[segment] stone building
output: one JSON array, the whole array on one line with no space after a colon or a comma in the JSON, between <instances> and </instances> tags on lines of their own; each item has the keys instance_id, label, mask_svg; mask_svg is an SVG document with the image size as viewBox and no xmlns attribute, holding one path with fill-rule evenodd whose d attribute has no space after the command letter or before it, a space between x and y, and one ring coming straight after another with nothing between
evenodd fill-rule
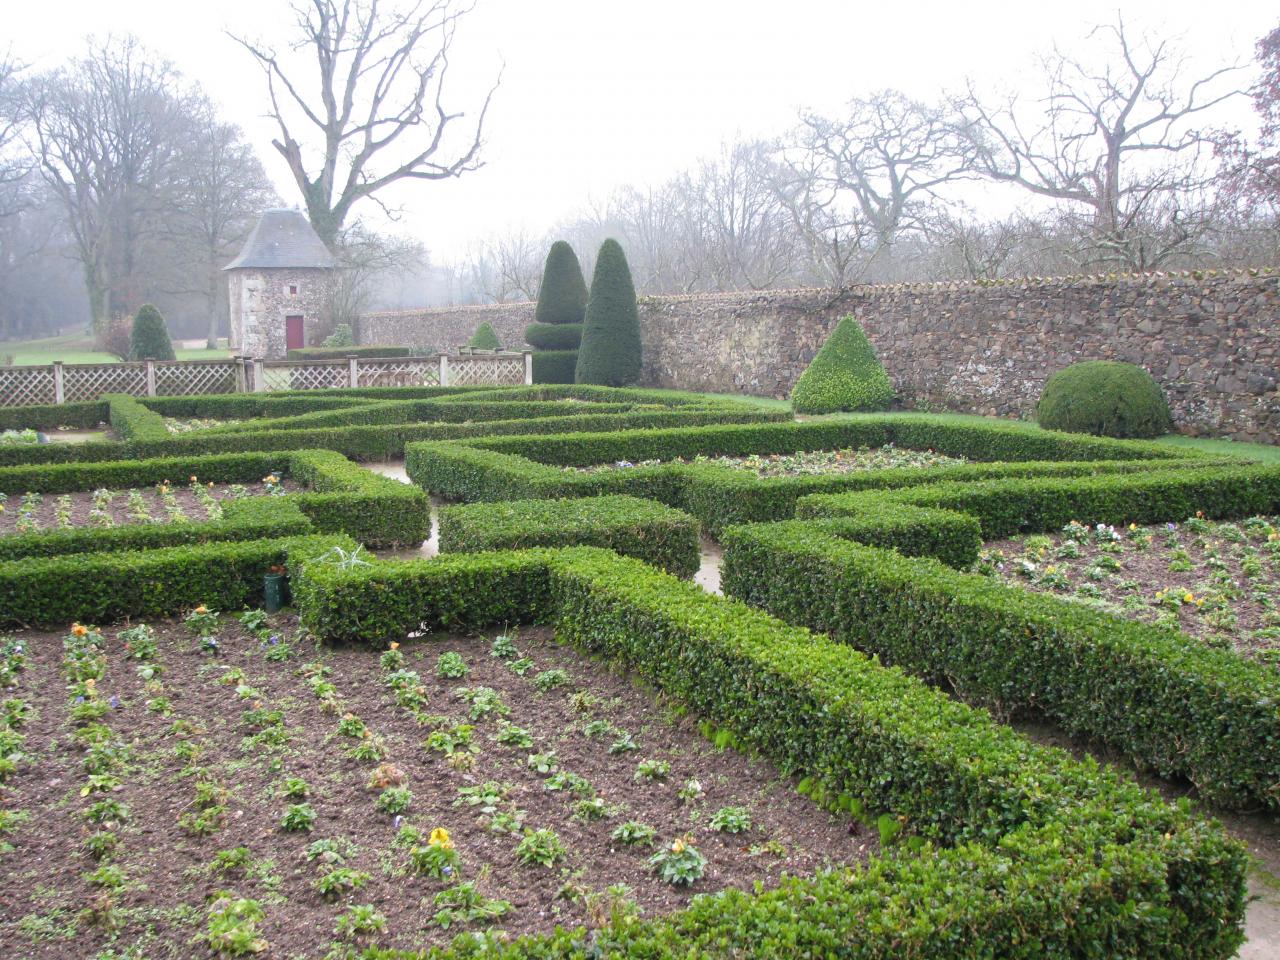
<instances>
[{"instance_id":1,"label":"stone building","mask_svg":"<svg viewBox=\"0 0 1280 960\"><path fill-rule=\"evenodd\" d=\"M304 214L298 210L276 209L264 212L238 256L224 268L229 280L230 342L233 353L265 359L284 359L288 350L308 346L323 313L337 261L312 228Z\"/></svg>"}]
</instances>

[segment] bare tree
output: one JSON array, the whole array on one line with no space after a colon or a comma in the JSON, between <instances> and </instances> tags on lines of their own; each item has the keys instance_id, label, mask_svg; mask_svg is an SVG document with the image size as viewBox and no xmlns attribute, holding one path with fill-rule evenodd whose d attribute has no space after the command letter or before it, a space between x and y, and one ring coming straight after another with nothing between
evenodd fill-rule
<instances>
[{"instance_id":1,"label":"bare tree","mask_svg":"<svg viewBox=\"0 0 1280 960\"><path fill-rule=\"evenodd\" d=\"M287 162L317 234L333 249L354 205L366 198L382 203L379 193L396 182L453 178L479 168L484 120L498 82L490 89L462 143L449 140L467 114L444 107L444 92L451 43L459 20L473 8L445 0L413 0L398 7L375 0L310 0L294 4L300 38L292 45L313 55L319 75L314 82L305 79L301 66L287 65L275 49L234 36L259 63L267 79L271 115L280 131L272 145ZM308 148L306 130L319 148Z\"/></svg>"},{"instance_id":2,"label":"bare tree","mask_svg":"<svg viewBox=\"0 0 1280 960\"><path fill-rule=\"evenodd\" d=\"M701 161L695 171L677 179L689 242L685 261L699 260L693 273L705 276L712 290L763 289L772 286L791 273L794 247L791 241L788 218L772 186L776 172L770 148L760 141L723 145L718 155Z\"/></svg>"},{"instance_id":3,"label":"bare tree","mask_svg":"<svg viewBox=\"0 0 1280 960\"><path fill-rule=\"evenodd\" d=\"M1212 153L1213 135L1195 121L1241 91L1226 83L1238 66L1230 64L1199 75L1191 74L1185 58L1168 40L1131 39L1121 18L1116 24L1096 27L1089 36L1108 46L1108 62L1096 69L1057 50L1042 60L1046 83L1045 96L1029 108L1013 97L995 107L971 90L956 103L968 122L965 128L980 170L994 181L1015 184L1057 203L1065 214L1079 216L1094 258L1137 270L1156 268L1197 241L1212 224L1212 207L1202 201L1213 174L1202 162Z\"/></svg>"},{"instance_id":4,"label":"bare tree","mask_svg":"<svg viewBox=\"0 0 1280 960\"><path fill-rule=\"evenodd\" d=\"M21 125L23 121L22 101L18 75L23 67L13 57L10 52L0 58L0 218L16 214L27 205L30 181L27 175L32 166L30 155L21 149Z\"/></svg>"},{"instance_id":5,"label":"bare tree","mask_svg":"<svg viewBox=\"0 0 1280 960\"><path fill-rule=\"evenodd\" d=\"M187 262L182 274L196 285L184 288L204 299L207 318L206 344L210 349L216 348L220 319L224 315L225 283L221 270L245 238L262 211L279 200L253 148L245 142L239 126L218 122L210 113L186 148L186 157L180 169L175 208L167 223L171 236ZM199 264L200 270L190 269L193 263Z\"/></svg>"},{"instance_id":6,"label":"bare tree","mask_svg":"<svg viewBox=\"0 0 1280 960\"><path fill-rule=\"evenodd\" d=\"M536 299L548 243L543 238L533 236L522 228L504 235L496 236L471 249L467 255L465 269L470 286L488 302L501 303L524 301Z\"/></svg>"},{"instance_id":7,"label":"bare tree","mask_svg":"<svg viewBox=\"0 0 1280 960\"><path fill-rule=\"evenodd\" d=\"M947 184L974 176L970 154L953 118L944 108L910 99L898 91L884 90L867 97L853 98L843 116L831 118L805 112L783 155L789 159L789 174L781 187L801 231L818 231L829 251L828 269L842 281L848 279L858 248L868 260L896 242L903 234L918 230L940 201L939 191Z\"/></svg>"},{"instance_id":8,"label":"bare tree","mask_svg":"<svg viewBox=\"0 0 1280 960\"><path fill-rule=\"evenodd\" d=\"M139 304L142 287L141 262L145 245L156 237L172 199L186 145L193 134L192 116L203 116L202 106L169 62L152 58L132 37L95 46L66 67L31 79L23 87L27 137L43 178L61 202L77 256L83 268L92 318L97 329L115 312L134 310Z\"/></svg>"},{"instance_id":9,"label":"bare tree","mask_svg":"<svg viewBox=\"0 0 1280 960\"><path fill-rule=\"evenodd\" d=\"M320 322L313 334L314 340L321 341L340 324L348 324L360 343L359 319L369 311L375 299L375 286L379 277L389 274L415 272L424 268L427 262L426 249L417 241L407 238L375 233L358 222L345 229L339 238L337 255L340 267L330 280Z\"/></svg>"}]
</instances>

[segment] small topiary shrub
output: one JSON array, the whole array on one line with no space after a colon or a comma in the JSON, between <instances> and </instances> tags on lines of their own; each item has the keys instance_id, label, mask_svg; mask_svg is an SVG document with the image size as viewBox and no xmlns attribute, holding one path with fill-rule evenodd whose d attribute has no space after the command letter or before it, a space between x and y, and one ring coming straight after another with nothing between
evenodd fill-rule
<instances>
[{"instance_id":1,"label":"small topiary shrub","mask_svg":"<svg viewBox=\"0 0 1280 960\"><path fill-rule=\"evenodd\" d=\"M137 312L132 327L130 357L134 360L175 360L176 358L165 320L156 307L150 304L144 304Z\"/></svg>"},{"instance_id":2,"label":"small topiary shrub","mask_svg":"<svg viewBox=\"0 0 1280 960\"><path fill-rule=\"evenodd\" d=\"M874 411L888 409L893 399L893 386L855 317L845 316L838 324L793 388L792 405L797 413L819 414L846 411Z\"/></svg>"},{"instance_id":3,"label":"small topiary shrub","mask_svg":"<svg viewBox=\"0 0 1280 960\"><path fill-rule=\"evenodd\" d=\"M1085 361L1073 364L1051 375L1046 383L1037 408L1037 420L1042 428L1120 438L1153 438L1172 431L1172 421L1167 401L1161 387L1147 371L1133 364L1115 361Z\"/></svg>"},{"instance_id":4,"label":"small topiary shrub","mask_svg":"<svg viewBox=\"0 0 1280 960\"><path fill-rule=\"evenodd\" d=\"M553 243L546 260L536 306L535 319L538 324L582 324L588 298L588 293L579 262L570 244L561 240Z\"/></svg>"},{"instance_id":5,"label":"small topiary shrub","mask_svg":"<svg viewBox=\"0 0 1280 960\"><path fill-rule=\"evenodd\" d=\"M502 345L494 330L488 322L483 322L475 331L468 345L473 348L489 350L502 350Z\"/></svg>"},{"instance_id":6,"label":"small topiary shrub","mask_svg":"<svg viewBox=\"0 0 1280 960\"><path fill-rule=\"evenodd\" d=\"M612 238L602 244L596 262L576 370L576 383L621 386L633 384L638 380L641 366L641 348L636 297L630 270L621 246Z\"/></svg>"}]
</instances>

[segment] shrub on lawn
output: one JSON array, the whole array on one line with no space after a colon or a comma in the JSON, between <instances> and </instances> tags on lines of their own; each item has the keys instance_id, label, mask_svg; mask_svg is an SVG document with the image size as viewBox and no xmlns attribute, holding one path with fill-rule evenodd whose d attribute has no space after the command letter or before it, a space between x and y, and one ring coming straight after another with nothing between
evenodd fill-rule
<instances>
[{"instance_id":1,"label":"shrub on lawn","mask_svg":"<svg viewBox=\"0 0 1280 960\"><path fill-rule=\"evenodd\" d=\"M792 393L793 409L799 413L819 414L843 411L871 411L887 409L893 400L892 384L857 320L847 315L839 323L797 382Z\"/></svg>"},{"instance_id":2,"label":"shrub on lawn","mask_svg":"<svg viewBox=\"0 0 1280 960\"><path fill-rule=\"evenodd\" d=\"M351 325L344 323L339 323L329 335L323 339L321 346L330 348L355 346L355 340Z\"/></svg>"},{"instance_id":3,"label":"shrub on lawn","mask_svg":"<svg viewBox=\"0 0 1280 960\"><path fill-rule=\"evenodd\" d=\"M150 359L171 361L176 359L165 320L155 306L145 303L138 311L134 319L132 327L130 357L134 360Z\"/></svg>"},{"instance_id":4,"label":"shrub on lawn","mask_svg":"<svg viewBox=\"0 0 1280 960\"><path fill-rule=\"evenodd\" d=\"M490 350L502 350L502 345L491 325L487 322L482 322L474 333L468 344L471 348Z\"/></svg>"},{"instance_id":5,"label":"shrub on lawn","mask_svg":"<svg viewBox=\"0 0 1280 960\"><path fill-rule=\"evenodd\" d=\"M1046 383L1037 408L1037 420L1043 428L1121 438L1151 438L1170 432L1172 428L1170 410L1162 389L1147 371L1135 365L1116 361L1085 361L1073 364L1053 374Z\"/></svg>"},{"instance_id":6,"label":"shrub on lawn","mask_svg":"<svg viewBox=\"0 0 1280 960\"><path fill-rule=\"evenodd\" d=\"M622 386L638 381L641 365L641 347L635 290L624 252L616 240L608 239L602 245L597 258L578 358L575 378L577 383Z\"/></svg>"}]
</instances>

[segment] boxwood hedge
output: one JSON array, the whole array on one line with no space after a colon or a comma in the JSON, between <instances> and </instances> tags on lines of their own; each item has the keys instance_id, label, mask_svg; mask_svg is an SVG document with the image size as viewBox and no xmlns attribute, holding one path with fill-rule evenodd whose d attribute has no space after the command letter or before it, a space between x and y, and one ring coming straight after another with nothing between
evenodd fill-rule
<instances>
[{"instance_id":1,"label":"boxwood hedge","mask_svg":"<svg viewBox=\"0 0 1280 960\"><path fill-rule=\"evenodd\" d=\"M844 529L845 519L746 525L725 530L722 584L726 592L791 622L819 630L930 680L947 683L959 696L1008 714L1035 712L1047 715L1070 732L1087 735L1117 747L1143 767L1193 781L1208 800L1230 807L1262 806L1280 810L1280 676L1229 651L1210 648L1175 631L1123 619L1069 601L1016 588L927 559L907 557L845 538L865 539L881 514L860 515L863 529ZM919 537L913 544L923 551L942 552ZM895 527L883 525L879 536L891 538ZM887 499L880 501L882 511L894 505Z\"/></svg>"},{"instance_id":2,"label":"boxwood hedge","mask_svg":"<svg viewBox=\"0 0 1280 960\"><path fill-rule=\"evenodd\" d=\"M670 391L620 390L589 387L477 388L372 388L334 393L327 391L176 398L123 399L121 415L132 440L0 448L0 466L156 457L259 450L330 449L361 461L403 456L406 442L532 432L583 431L786 420L786 413L763 411L735 402L671 395ZM173 435L164 427L162 416L228 418L248 421Z\"/></svg>"},{"instance_id":3,"label":"boxwood hedge","mask_svg":"<svg viewBox=\"0 0 1280 960\"><path fill-rule=\"evenodd\" d=\"M444 507L439 512L439 547L441 552L473 552L534 547L584 545L605 547L626 556L635 557L683 578L692 577L699 568L699 523L691 516L656 502L627 496L604 496L593 498L512 501Z\"/></svg>"},{"instance_id":4,"label":"boxwood hedge","mask_svg":"<svg viewBox=\"0 0 1280 960\"><path fill-rule=\"evenodd\" d=\"M184 484L191 475L203 482L254 483L273 472L296 480L309 490L271 498L267 503L296 505L318 533L345 532L371 548L421 543L430 532L430 502L423 490L365 470L332 450L302 450L279 453L255 452L141 460L117 460L58 464L39 467L0 467L0 493L17 494L32 491L54 493L152 485L165 479ZM111 549L113 544L132 544L153 536L157 543L169 534L163 524L147 535L120 528L105 530L84 529L63 535L33 534L19 539L30 554L51 553L57 543L76 544L76 553L88 549ZM196 524L202 531L173 534L175 542L204 539L226 539L214 536L251 517L255 524L264 522L270 507L248 508L229 503L227 516L219 525Z\"/></svg>"},{"instance_id":5,"label":"boxwood hedge","mask_svg":"<svg viewBox=\"0 0 1280 960\"><path fill-rule=\"evenodd\" d=\"M453 442L419 442L406 445L406 470L414 482L436 494L463 501L578 497L621 493L656 499L695 515L712 533L732 523L791 518L797 500L809 494L1006 477L1065 476L1134 472L1227 462L1191 456L1153 444L1085 439L1018 426L973 427L930 418L891 415L805 423L728 424L686 428L498 436ZM624 465L655 458L766 454L889 443L1002 462L761 479L744 470L704 463L669 462L654 466ZM561 465L580 466L621 461L618 469L584 473L561 470ZM1042 458L1023 462L1023 454Z\"/></svg>"},{"instance_id":6,"label":"boxwood hedge","mask_svg":"<svg viewBox=\"0 0 1280 960\"><path fill-rule=\"evenodd\" d=\"M1246 866L1243 846L1184 806L1170 806L1117 772L1029 742L987 715L831 639L791 626L735 601L713 596L637 561L587 547L456 556L349 568L317 562L291 564L303 625L323 640L380 643L420 629L494 626L529 620L555 623L559 638L621 663L791 772L809 776L812 792L839 808L865 816L884 813L916 838L856 874L844 871L786 883L776 892L753 897L738 892L696 902L687 913L593 931L590 946L609 955L660 956L699 953L750 955L1108 957L1112 956L1229 957L1240 943ZM585 933L560 931L503 945L471 941L431 956L573 956Z\"/></svg>"},{"instance_id":7,"label":"boxwood hedge","mask_svg":"<svg viewBox=\"0 0 1280 960\"><path fill-rule=\"evenodd\" d=\"M201 604L220 610L233 610L262 603L264 575L274 566L284 565L291 554L322 551L337 546L353 550L356 543L346 536L311 536L239 541L225 541L132 551L86 553L0 562L0 627L64 627L70 621L106 623L125 618L154 617L176 614Z\"/></svg>"}]
</instances>

